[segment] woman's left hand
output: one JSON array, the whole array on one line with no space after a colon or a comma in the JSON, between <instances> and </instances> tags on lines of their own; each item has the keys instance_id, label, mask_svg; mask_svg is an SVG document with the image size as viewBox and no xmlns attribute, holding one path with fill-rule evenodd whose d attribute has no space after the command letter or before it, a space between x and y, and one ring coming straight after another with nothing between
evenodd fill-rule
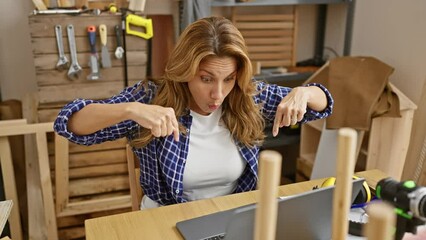
<instances>
[{"instance_id":1,"label":"woman's left hand","mask_svg":"<svg viewBox=\"0 0 426 240\"><path fill-rule=\"evenodd\" d=\"M286 96L285 96L277 107L273 128L273 137L277 136L279 128L286 126L294 125L298 122L302 120L304 115L306 111L309 98L308 92L306 91L305 87L296 87Z\"/></svg>"}]
</instances>

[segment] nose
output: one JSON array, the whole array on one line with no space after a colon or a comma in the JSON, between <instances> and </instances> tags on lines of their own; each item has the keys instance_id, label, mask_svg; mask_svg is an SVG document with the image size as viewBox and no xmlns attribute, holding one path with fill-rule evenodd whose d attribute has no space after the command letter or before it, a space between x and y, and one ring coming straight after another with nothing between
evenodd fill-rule
<instances>
[{"instance_id":1,"label":"nose","mask_svg":"<svg viewBox=\"0 0 426 240\"><path fill-rule=\"evenodd\" d=\"M215 100L219 100L222 99L223 95L224 95L223 90L224 92L224 87L222 83L218 82L220 83L215 84L212 89L211 94L211 98Z\"/></svg>"}]
</instances>

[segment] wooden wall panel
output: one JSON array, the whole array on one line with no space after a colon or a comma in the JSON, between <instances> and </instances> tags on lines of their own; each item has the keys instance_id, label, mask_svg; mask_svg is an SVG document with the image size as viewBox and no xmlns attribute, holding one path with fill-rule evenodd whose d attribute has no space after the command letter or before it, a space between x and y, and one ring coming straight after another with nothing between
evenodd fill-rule
<instances>
[{"instance_id":1,"label":"wooden wall panel","mask_svg":"<svg viewBox=\"0 0 426 240\"><path fill-rule=\"evenodd\" d=\"M25 101L24 111L30 122L50 122L54 121L61 108L68 102L77 98L98 99L105 99L117 94L124 89L124 78L126 70L129 83L134 84L145 78L147 74L148 50L147 40L134 36L126 35L127 69L125 69L124 60L115 58L114 54L117 44L114 28L117 25L121 26L121 14L115 14L103 13L99 16L84 14L75 16L67 15L29 15L29 22L36 76L37 92ZM124 138L116 141L90 146L84 146L68 143L69 149L68 157L69 162L66 166L55 160L55 147L52 135L47 135L48 144L49 162L48 167L50 171L53 192L59 201L55 209L58 225L58 239L73 239L84 238L84 220L88 218L120 212L129 211L130 201L129 187L125 148L127 142ZM90 48L87 31L87 26L94 25L98 28L100 24L105 24L107 28L107 46L111 60L112 68L103 68L99 65L101 79L94 81L85 79L91 71L89 64ZM82 71L78 79L71 79L67 77L68 68L61 71L55 68L59 58L54 25L62 25L62 39L65 55L71 64L71 57L66 26L73 24L76 44L78 64L82 67ZM96 42L97 53L101 59L101 47L100 38L97 31ZM65 182L70 186L66 189L56 189L56 184ZM66 177L56 174L58 170L64 173L66 167ZM35 231L30 231L35 234L40 234ZM96 4L103 4L97 0Z\"/></svg>"},{"instance_id":2,"label":"wooden wall panel","mask_svg":"<svg viewBox=\"0 0 426 240\"><path fill-rule=\"evenodd\" d=\"M295 66L295 57L297 26L297 6L289 6L285 13L275 14L250 14L238 12L238 8L234 8L232 14L232 20L236 26L241 32L246 42L249 54L249 56L253 63L262 67L286 67Z\"/></svg>"}]
</instances>

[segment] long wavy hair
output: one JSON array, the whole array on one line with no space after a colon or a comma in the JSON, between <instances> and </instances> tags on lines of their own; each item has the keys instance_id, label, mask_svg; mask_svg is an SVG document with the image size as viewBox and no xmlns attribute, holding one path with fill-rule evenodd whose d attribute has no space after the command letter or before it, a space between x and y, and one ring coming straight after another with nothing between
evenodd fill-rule
<instances>
[{"instance_id":1,"label":"long wavy hair","mask_svg":"<svg viewBox=\"0 0 426 240\"><path fill-rule=\"evenodd\" d=\"M181 35L171 54L166 66L165 72L161 79L156 83L159 85L158 91L151 104L174 108L177 119L187 113L191 95L187 82L191 80L196 74L202 60L209 56L226 57L232 57L236 59L237 63L237 83L225 99L222 106L222 121L229 130L232 136L241 143L249 147L262 144L265 136L263 131L265 124L259 109L259 106L254 103L253 96L256 92L256 86L252 79L252 65L248 55L244 39L238 29L228 19L221 17L209 17L198 20L187 27ZM148 129L140 127L139 136L132 141L132 145L139 147L143 146L150 142L154 137ZM180 123L180 132L186 133L184 128Z\"/></svg>"}]
</instances>

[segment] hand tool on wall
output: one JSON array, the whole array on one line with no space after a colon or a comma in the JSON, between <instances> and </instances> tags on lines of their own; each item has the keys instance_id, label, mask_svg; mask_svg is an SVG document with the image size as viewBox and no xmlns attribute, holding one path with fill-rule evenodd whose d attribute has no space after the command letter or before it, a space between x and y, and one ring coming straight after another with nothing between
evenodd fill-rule
<instances>
[{"instance_id":1,"label":"hand tool on wall","mask_svg":"<svg viewBox=\"0 0 426 240\"><path fill-rule=\"evenodd\" d=\"M69 62L67 58L64 53L63 43L62 34L62 29L61 25L56 25L55 28L55 32L58 50L59 55L59 59L56 65L56 69L60 70L61 71L67 69L69 66Z\"/></svg>"},{"instance_id":2,"label":"hand tool on wall","mask_svg":"<svg viewBox=\"0 0 426 240\"><path fill-rule=\"evenodd\" d=\"M45 10L39 9L41 10L33 10L33 14L35 15L40 14L46 14L44 15L53 14L69 14L73 15L78 14L85 12L87 12L86 10L84 11L80 9L43 9Z\"/></svg>"},{"instance_id":3,"label":"hand tool on wall","mask_svg":"<svg viewBox=\"0 0 426 240\"><path fill-rule=\"evenodd\" d=\"M98 62L98 55L96 49L96 27L92 25L87 28L91 54L90 57L89 64L91 68L91 73L87 76L87 80L96 80L100 79L100 76Z\"/></svg>"},{"instance_id":4,"label":"hand tool on wall","mask_svg":"<svg viewBox=\"0 0 426 240\"><path fill-rule=\"evenodd\" d=\"M153 30L152 19L148 19L132 14L128 14L126 17L126 34L134 35L145 39L149 39L153 37ZM135 26L145 28L146 32L142 32L131 29L130 26Z\"/></svg>"},{"instance_id":5,"label":"hand tool on wall","mask_svg":"<svg viewBox=\"0 0 426 240\"><path fill-rule=\"evenodd\" d=\"M70 79L78 79L80 74L81 74L82 69L77 60L77 53L75 39L74 31L74 27L72 24L68 24L70 25L67 25L67 30L69 45L71 57L71 65L68 71L68 74L67 74Z\"/></svg>"},{"instance_id":6,"label":"hand tool on wall","mask_svg":"<svg viewBox=\"0 0 426 240\"><path fill-rule=\"evenodd\" d=\"M123 57L124 51L123 47L122 46L122 41L121 30L118 24L114 28L116 36L117 46L115 52L115 56L117 59L121 59Z\"/></svg>"},{"instance_id":7,"label":"hand tool on wall","mask_svg":"<svg viewBox=\"0 0 426 240\"><path fill-rule=\"evenodd\" d=\"M107 44L107 29L105 24L101 24L99 27L99 32L102 46L101 55L101 59L102 67L105 68L110 68L111 66L111 62L110 55L108 51Z\"/></svg>"},{"instance_id":8,"label":"hand tool on wall","mask_svg":"<svg viewBox=\"0 0 426 240\"><path fill-rule=\"evenodd\" d=\"M126 34L133 35L146 39L149 39L153 37L153 31L152 20L150 19L146 19L142 17L132 14L127 14L128 9L122 8L121 7L122 17L122 33L123 37L124 61L124 84L126 88L128 85L127 59L126 40ZM141 27L146 29L146 33L136 31L131 29L130 28L131 25Z\"/></svg>"}]
</instances>

